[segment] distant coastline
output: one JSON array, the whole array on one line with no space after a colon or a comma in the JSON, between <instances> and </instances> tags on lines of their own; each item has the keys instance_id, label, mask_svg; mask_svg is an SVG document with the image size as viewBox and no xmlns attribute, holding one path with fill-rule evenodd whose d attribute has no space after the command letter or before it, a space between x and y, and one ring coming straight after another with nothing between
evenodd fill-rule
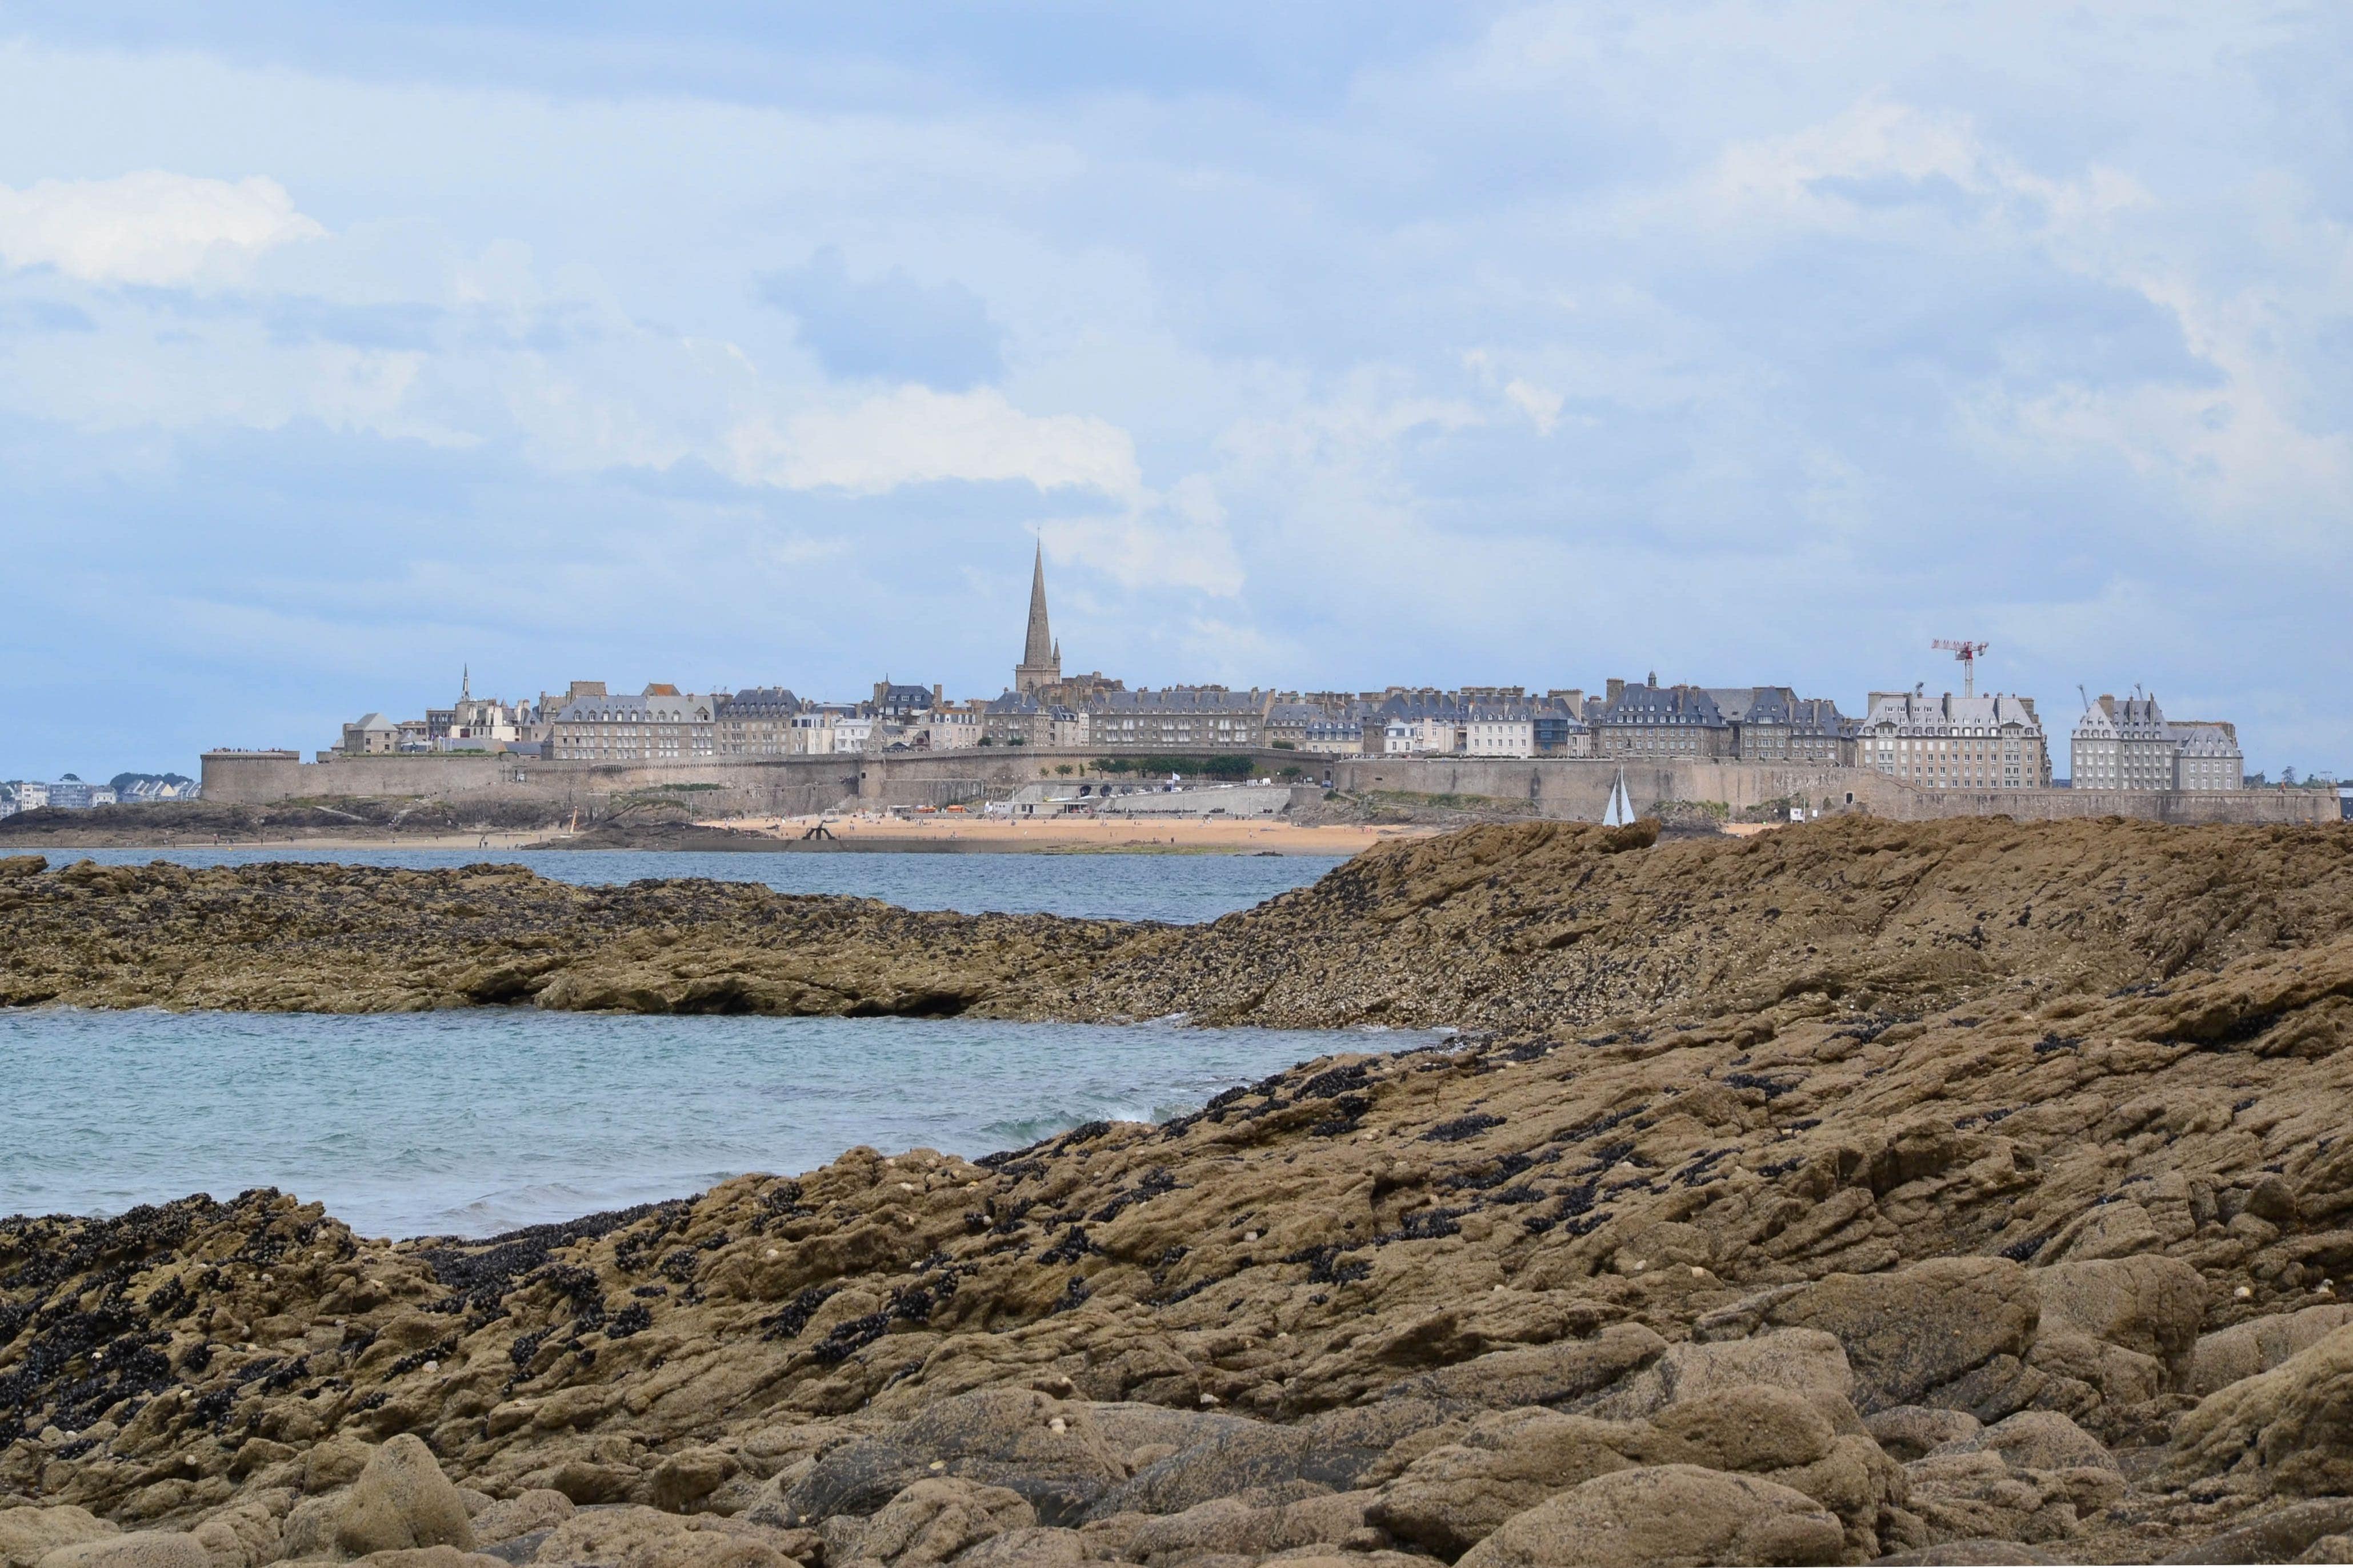
<instances>
[{"instance_id":1,"label":"distant coastline","mask_svg":"<svg viewBox=\"0 0 2353 1568\"><path fill-rule=\"evenodd\" d=\"M317 834L275 831L256 835L170 834L119 829L0 837L0 856L96 849L296 851L307 853L396 848L511 853L519 851L699 852L756 854L1069 854L1351 856L1387 839L1421 835L1431 829L1337 826L1255 828L1239 824L1166 824L1107 833L1092 824L983 825L919 831L893 831L864 822L828 825L832 837L810 839L711 825L655 824L607 826L575 833L504 829L484 832L322 831Z\"/></svg>"}]
</instances>

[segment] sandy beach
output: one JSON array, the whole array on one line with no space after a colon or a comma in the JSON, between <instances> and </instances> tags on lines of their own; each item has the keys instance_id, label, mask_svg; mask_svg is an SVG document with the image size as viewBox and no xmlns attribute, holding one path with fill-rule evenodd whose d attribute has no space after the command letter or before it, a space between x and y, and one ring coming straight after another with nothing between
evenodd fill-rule
<instances>
[{"instance_id":1,"label":"sandy beach","mask_svg":"<svg viewBox=\"0 0 2353 1568\"><path fill-rule=\"evenodd\" d=\"M918 850L972 844L997 852L1261 853L1351 856L1392 838L1427 837L1438 830L1419 826L1313 826L1247 821L1117 821L1074 817L1045 821L994 819L974 815L946 814L913 819L875 814L828 814L819 816L712 820L696 826L765 835L795 843L818 826L840 843Z\"/></svg>"},{"instance_id":2,"label":"sandy beach","mask_svg":"<svg viewBox=\"0 0 2353 1568\"><path fill-rule=\"evenodd\" d=\"M799 852L859 851L1046 853L1275 854L1348 857L1391 838L1430 836L1437 829L1418 826L1303 826L1239 822L1097 822L1077 818L1047 822L1016 822L960 816L912 821L870 814L759 819L715 819L691 824L693 828L713 830L712 837L686 843L646 843L637 848L760 849L764 839ZM284 850L311 853L398 848L502 853L530 848L564 848L572 835L542 828L455 834L216 837L188 835L125 843L120 836L94 835L86 842L47 840L21 845L22 852L52 855L84 848ZM804 843L803 834L822 824L830 839ZM581 847L627 849L630 845L598 843Z\"/></svg>"}]
</instances>

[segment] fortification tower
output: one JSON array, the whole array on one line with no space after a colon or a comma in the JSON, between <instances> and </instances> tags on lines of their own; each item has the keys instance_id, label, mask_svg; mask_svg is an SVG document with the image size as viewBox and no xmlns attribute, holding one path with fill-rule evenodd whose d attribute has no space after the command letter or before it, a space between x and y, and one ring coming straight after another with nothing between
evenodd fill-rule
<instances>
[{"instance_id":1,"label":"fortification tower","mask_svg":"<svg viewBox=\"0 0 2353 1568\"><path fill-rule=\"evenodd\" d=\"M1033 561L1033 577L1024 654L1015 669L1015 691L1027 694L1060 684L1060 647L1050 635L1042 566L1042 547L1040 543Z\"/></svg>"}]
</instances>

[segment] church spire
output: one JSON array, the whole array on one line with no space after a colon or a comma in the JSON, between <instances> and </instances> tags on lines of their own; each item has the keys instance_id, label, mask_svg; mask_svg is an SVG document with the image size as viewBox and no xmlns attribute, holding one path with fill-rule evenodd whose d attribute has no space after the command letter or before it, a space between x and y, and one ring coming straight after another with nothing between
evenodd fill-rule
<instances>
[{"instance_id":1,"label":"church spire","mask_svg":"<svg viewBox=\"0 0 2353 1568\"><path fill-rule=\"evenodd\" d=\"M1023 657L1015 672L1015 689L1025 693L1060 683L1060 652L1050 627L1042 565L1042 542L1033 557L1033 580Z\"/></svg>"},{"instance_id":2,"label":"church spire","mask_svg":"<svg viewBox=\"0 0 2353 1568\"><path fill-rule=\"evenodd\" d=\"M470 664L461 666L461 701L470 701Z\"/></svg>"},{"instance_id":3,"label":"church spire","mask_svg":"<svg viewBox=\"0 0 2353 1568\"><path fill-rule=\"evenodd\" d=\"M1050 635L1042 564L1042 545L1040 542L1033 563L1033 578L1023 661L1024 665L1041 666L1052 660L1054 644Z\"/></svg>"}]
</instances>

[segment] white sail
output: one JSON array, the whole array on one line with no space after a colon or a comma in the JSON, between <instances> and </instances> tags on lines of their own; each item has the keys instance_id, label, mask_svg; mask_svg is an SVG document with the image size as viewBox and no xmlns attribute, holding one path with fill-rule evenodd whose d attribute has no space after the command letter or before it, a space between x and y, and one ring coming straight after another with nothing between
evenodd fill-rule
<instances>
[{"instance_id":1,"label":"white sail","mask_svg":"<svg viewBox=\"0 0 2353 1568\"><path fill-rule=\"evenodd\" d=\"M1621 826L1629 825L1636 819L1621 769L1617 774L1602 822L1604 826Z\"/></svg>"}]
</instances>

